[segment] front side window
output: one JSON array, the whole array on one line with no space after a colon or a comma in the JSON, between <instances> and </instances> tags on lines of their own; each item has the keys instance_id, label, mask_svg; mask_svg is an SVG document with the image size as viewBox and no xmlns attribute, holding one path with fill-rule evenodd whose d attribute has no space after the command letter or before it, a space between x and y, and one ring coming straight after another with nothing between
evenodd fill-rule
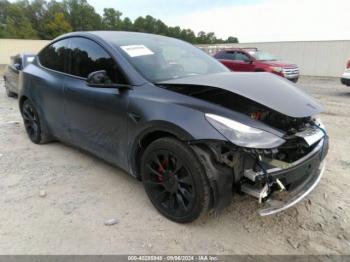
<instances>
[{"instance_id":1,"label":"front side window","mask_svg":"<svg viewBox=\"0 0 350 262\"><path fill-rule=\"evenodd\" d=\"M235 56L235 60L239 61L243 61L246 62L250 61L250 58L245 54L241 52L236 52Z\"/></svg>"},{"instance_id":2,"label":"front side window","mask_svg":"<svg viewBox=\"0 0 350 262\"><path fill-rule=\"evenodd\" d=\"M126 83L122 75L118 69L117 65L113 58L98 44L88 39L79 37L71 38L70 49L70 61L69 65L70 69L70 74L83 78L87 78L89 74L96 71L105 70L112 83Z\"/></svg>"},{"instance_id":3,"label":"front side window","mask_svg":"<svg viewBox=\"0 0 350 262\"><path fill-rule=\"evenodd\" d=\"M278 59L275 56L267 52L263 51L249 51L250 55L254 57L256 59L260 61L275 61Z\"/></svg>"},{"instance_id":4,"label":"front side window","mask_svg":"<svg viewBox=\"0 0 350 262\"><path fill-rule=\"evenodd\" d=\"M66 73L66 68L65 63L67 55L68 47L68 41L69 40L65 39L56 42L48 46L41 51L38 56L39 58L40 64L45 67L53 70Z\"/></svg>"}]
</instances>

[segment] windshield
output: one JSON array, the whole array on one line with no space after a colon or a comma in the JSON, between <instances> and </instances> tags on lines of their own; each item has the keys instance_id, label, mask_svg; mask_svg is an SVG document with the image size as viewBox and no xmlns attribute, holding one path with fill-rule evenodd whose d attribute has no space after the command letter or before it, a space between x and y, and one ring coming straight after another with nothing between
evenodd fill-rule
<instances>
[{"instance_id":1,"label":"windshield","mask_svg":"<svg viewBox=\"0 0 350 262\"><path fill-rule=\"evenodd\" d=\"M161 36L140 34L126 36L122 39L112 40L112 43L120 49L124 57L135 67L137 71L150 81L156 83L160 81L197 75L209 74L229 71L226 67L203 51L185 42L175 39Z\"/></svg>"},{"instance_id":2,"label":"windshield","mask_svg":"<svg viewBox=\"0 0 350 262\"><path fill-rule=\"evenodd\" d=\"M275 61L278 59L275 56L267 52L263 51L249 51L249 54L253 56L256 59L260 61Z\"/></svg>"}]
</instances>

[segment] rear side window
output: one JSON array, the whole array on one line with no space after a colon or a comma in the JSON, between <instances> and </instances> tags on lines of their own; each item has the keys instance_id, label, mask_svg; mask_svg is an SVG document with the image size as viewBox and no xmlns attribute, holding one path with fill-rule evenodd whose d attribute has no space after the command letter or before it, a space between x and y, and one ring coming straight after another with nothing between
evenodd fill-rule
<instances>
[{"instance_id":1,"label":"rear side window","mask_svg":"<svg viewBox=\"0 0 350 262\"><path fill-rule=\"evenodd\" d=\"M41 51L38 56L41 64L43 66L50 69L61 72L66 72L65 60L67 56L68 48L68 41L69 40L65 39L64 40L58 41L48 46Z\"/></svg>"},{"instance_id":2,"label":"rear side window","mask_svg":"<svg viewBox=\"0 0 350 262\"><path fill-rule=\"evenodd\" d=\"M220 55L219 59L232 60L236 59L235 58L234 52L230 51L225 51L227 52L222 52Z\"/></svg>"},{"instance_id":3,"label":"rear side window","mask_svg":"<svg viewBox=\"0 0 350 262\"><path fill-rule=\"evenodd\" d=\"M79 37L75 37L70 39L70 61L69 65L70 69L70 74L80 77L87 78L90 73L101 70L105 70L110 79L114 83L125 83L124 78L120 72L116 63L112 57L98 44L88 39Z\"/></svg>"}]
</instances>

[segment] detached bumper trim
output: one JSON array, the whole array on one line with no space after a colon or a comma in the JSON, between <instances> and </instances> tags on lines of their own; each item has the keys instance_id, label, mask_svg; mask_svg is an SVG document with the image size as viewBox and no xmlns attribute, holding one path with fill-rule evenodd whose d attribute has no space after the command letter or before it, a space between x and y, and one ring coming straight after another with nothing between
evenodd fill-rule
<instances>
[{"instance_id":1,"label":"detached bumper trim","mask_svg":"<svg viewBox=\"0 0 350 262\"><path fill-rule=\"evenodd\" d=\"M303 199L317 186L321 179L323 175L325 168L325 161L323 160L321 164L314 174L308 179L301 184L296 188L288 193L287 199L283 201L279 200L275 200L271 198L265 203L269 206L258 211L259 215L264 216L271 215L280 212L289 208L300 202Z\"/></svg>"}]
</instances>

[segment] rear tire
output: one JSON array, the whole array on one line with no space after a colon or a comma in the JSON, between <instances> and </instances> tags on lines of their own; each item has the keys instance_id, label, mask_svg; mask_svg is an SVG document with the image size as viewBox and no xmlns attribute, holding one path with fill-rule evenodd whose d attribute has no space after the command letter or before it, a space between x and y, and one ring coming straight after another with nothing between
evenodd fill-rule
<instances>
[{"instance_id":1,"label":"rear tire","mask_svg":"<svg viewBox=\"0 0 350 262\"><path fill-rule=\"evenodd\" d=\"M203 168L194 152L186 145L180 141L173 138L160 138L149 145L142 156L141 163L141 175L145 190L152 203L159 212L166 217L174 222L183 223L191 222L198 218L200 215L205 214L209 206L210 198L210 190L208 184L206 175Z\"/></svg>"},{"instance_id":2,"label":"rear tire","mask_svg":"<svg viewBox=\"0 0 350 262\"><path fill-rule=\"evenodd\" d=\"M36 144L43 144L49 142L50 142L49 136L45 133L43 132L42 127L42 122L39 117L39 115L35 107L30 101L31 100L26 99L23 103L21 110L22 116L27 134L31 141Z\"/></svg>"}]
</instances>

